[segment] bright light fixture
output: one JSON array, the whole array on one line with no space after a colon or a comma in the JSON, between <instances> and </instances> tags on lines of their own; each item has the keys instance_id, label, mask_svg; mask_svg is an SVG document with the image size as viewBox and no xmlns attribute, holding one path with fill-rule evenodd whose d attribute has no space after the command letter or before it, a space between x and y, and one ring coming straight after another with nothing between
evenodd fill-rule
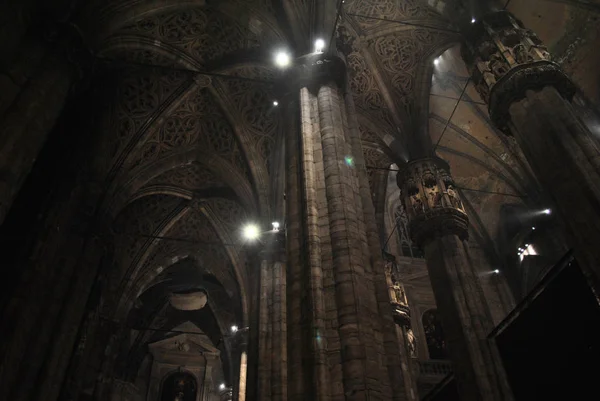
<instances>
[{"instance_id":1,"label":"bright light fixture","mask_svg":"<svg viewBox=\"0 0 600 401\"><path fill-rule=\"evenodd\" d=\"M234 325L232 327L231 325L231 329L230 327L232 333L236 333L238 330L238 326Z\"/></svg>"},{"instance_id":2,"label":"bright light fixture","mask_svg":"<svg viewBox=\"0 0 600 401\"><path fill-rule=\"evenodd\" d=\"M532 230L535 230L536 228L537 227L532 227Z\"/></svg>"},{"instance_id":3,"label":"bright light fixture","mask_svg":"<svg viewBox=\"0 0 600 401\"><path fill-rule=\"evenodd\" d=\"M551 209L546 209L542 211L544 212L543 213L547 215L550 215L551 213Z\"/></svg>"},{"instance_id":4,"label":"bright light fixture","mask_svg":"<svg viewBox=\"0 0 600 401\"><path fill-rule=\"evenodd\" d=\"M291 61L290 55L287 52L281 51L279 51L275 56L275 63L278 67L283 68L288 67Z\"/></svg>"},{"instance_id":5,"label":"bright light fixture","mask_svg":"<svg viewBox=\"0 0 600 401\"><path fill-rule=\"evenodd\" d=\"M260 235L260 231L257 225L253 224L248 224L250 225L245 226L243 230L243 236L248 240L253 240L257 239Z\"/></svg>"},{"instance_id":6,"label":"bright light fixture","mask_svg":"<svg viewBox=\"0 0 600 401\"><path fill-rule=\"evenodd\" d=\"M440 57L436 58L434 61L434 65L437 65L435 66L439 65L440 61Z\"/></svg>"},{"instance_id":7,"label":"bright light fixture","mask_svg":"<svg viewBox=\"0 0 600 401\"><path fill-rule=\"evenodd\" d=\"M497 269L495 269L494 272L495 274L499 274L501 272Z\"/></svg>"},{"instance_id":8,"label":"bright light fixture","mask_svg":"<svg viewBox=\"0 0 600 401\"><path fill-rule=\"evenodd\" d=\"M280 227L280 226L279 222L274 222L272 223L273 231L278 231Z\"/></svg>"},{"instance_id":9,"label":"bright light fixture","mask_svg":"<svg viewBox=\"0 0 600 401\"><path fill-rule=\"evenodd\" d=\"M322 53L325 46L325 42L324 40L319 38L315 42L315 52L317 53Z\"/></svg>"},{"instance_id":10,"label":"bright light fixture","mask_svg":"<svg viewBox=\"0 0 600 401\"><path fill-rule=\"evenodd\" d=\"M476 19L473 17L471 21L472 24L476 22Z\"/></svg>"},{"instance_id":11,"label":"bright light fixture","mask_svg":"<svg viewBox=\"0 0 600 401\"><path fill-rule=\"evenodd\" d=\"M274 100L276 101L273 101L273 106L275 106L275 107L279 105L278 101Z\"/></svg>"},{"instance_id":12,"label":"bright light fixture","mask_svg":"<svg viewBox=\"0 0 600 401\"><path fill-rule=\"evenodd\" d=\"M222 383L219 385L219 389L221 390L224 390L226 386L224 383Z\"/></svg>"}]
</instances>

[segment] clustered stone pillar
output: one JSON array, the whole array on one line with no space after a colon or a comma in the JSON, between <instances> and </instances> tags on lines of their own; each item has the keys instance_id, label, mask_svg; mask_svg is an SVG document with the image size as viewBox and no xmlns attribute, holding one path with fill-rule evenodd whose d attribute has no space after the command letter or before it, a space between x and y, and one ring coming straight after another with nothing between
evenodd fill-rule
<instances>
[{"instance_id":1,"label":"clustered stone pillar","mask_svg":"<svg viewBox=\"0 0 600 401\"><path fill-rule=\"evenodd\" d=\"M285 236L283 231L274 230L266 234L266 242L261 256L259 318L259 400L270 401L282 401L287 400L287 327L286 290Z\"/></svg>"},{"instance_id":2,"label":"clustered stone pillar","mask_svg":"<svg viewBox=\"0 0 600 401\"><path fill-rule=\"evenodd\" d=\"M424 250L431 282L444 330L461 400L511 400L512 396L498 351L493 342L486 337L495 328L475 269L470 258L466 241L468 237L468 218L463 204L449 173L449 167L442 159L432 158L412 160L397 174L398 184L401 189L401 197L409 219L409 227L413 241Z\"/></svg>"},{"instance_id":3,"label":"clustered stone pillar","mask_svg":"<svg viewBox=\"0 0 600 401\"><path fill-rule=\"evenodd\" d=\"M350 96L345 91L346 72L343 59L325 54L310 54L297 60L285 76L289 109L297 112L289 114L290 121L298 123L294 129L290 129L286 139L287 182L286 187L288 274L288 310L289 400L328 400L333 399L358 400L405 400L405 396L398 348L381 257L381 246L367 234L375 226L372 206L365 203L369 196L364 163Z\"/></svg>"},{"instance_id":4,"label":"clustered stone pillar","mask_svg":"<svg viewBox=\"0 0 600 401\"><path fill-rule=\"evenodd\" d=\"M596 293L600 294L600 228L600 144L579 118L570 102L576 91L575 86L556 64L551 61L551 56L536 35L507 11L490 14L479 19L467 34L467 43L463 50L463 56L472 73L473 80L482 98L488 103L490 115L495 124L507 134L514 136L532 168L554 202L567 229L567 237L583 270Z\"/></svg>"}]
</instances>

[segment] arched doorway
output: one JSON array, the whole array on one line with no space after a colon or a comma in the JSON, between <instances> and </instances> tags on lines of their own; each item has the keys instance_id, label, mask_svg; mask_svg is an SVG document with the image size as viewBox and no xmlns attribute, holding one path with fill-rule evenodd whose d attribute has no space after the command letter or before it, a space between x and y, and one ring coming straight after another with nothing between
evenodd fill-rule
<instances>
[{"instance_id":1,"label":"arched doorway","mask_svg":"<svg viewBox=\"0 0 600 401\"><path fill-rule=\"evenodd\" d=\"M164 380L161 394L160 401L196 401L197 393L197 383L195 378L191 374L183 372L177 372L170 375Z\"/></svg>"},{"instance_id":2,"label":"arched doorway","mask_svg":"<svg viewBox=\"0 0 600 401\"><path fill-rule=\"evenodd\" d=\"M430 309L423 314L422 321L430 359L448 359L444 334L444 333L438 313L436 309Z\"/></svg>"}]
</instances>

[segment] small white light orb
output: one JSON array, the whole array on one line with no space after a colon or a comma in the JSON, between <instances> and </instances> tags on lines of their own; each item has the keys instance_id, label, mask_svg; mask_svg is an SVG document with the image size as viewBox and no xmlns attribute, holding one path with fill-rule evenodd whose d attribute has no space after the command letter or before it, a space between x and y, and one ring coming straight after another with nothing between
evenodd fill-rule
<instances>
[{"instance_id":1,"label":"small white light orb","mask_svg":"<svg viewBox=\"0 0 600 401\"><path fill-rule=\"evenodd\" d=\"M322 39L317 39L315 42L315 52L317 53L322 53L325 46L325 41Z\"/></svg>"},{"instance_id":2,"label":"small white light orb","mask_svg":"<svg viewBox=\"0 0 600 401\"><path fill-rule=\"evenodd\" d=\"M473 17L471 21L472 24L476 22L476 19Z\"/></svg>"},{"instance_id":3,"label":"small white light orb","mask_svg":"<svg viewBox=\"0 0 600 401\"><path fill-rule=\"evenodd\" d=\"M544 214L549 215L551 214L551 209L545 209L543 212Z\"/></svg>"},{"instance_id":4,"label":"small white light orb","mask_svg":"<svg viewBox=\"0 0 600 401\"><path fill-rule=\"evenodd\" d=\"M224 383L222 383L219 385L219 389L221 390L224 390L226 386Z\"/></svg>"},{"instance_id":5,"label":"small white light orb","mask_svg":"<svg viewBox=\"0 0 600 401\"><path fill-rule=\"evenodd\" d=\"M273 231L278 231L280 227L280 226L279 222L274 222L272 223L273 229Z\"/></svg>"},{"instance_id":6,"label":"small white light orb","mask_svg":"<svg viewBox=\"0 0 600 401\"><path fill-rule=\"evenodd\" d=\"M284 68L290 65L291 59L289 54L283 51L279 51L275 56L275 63L278 67L283 68Z\"/></svg>"},{"instance_id":7,"label":"small white light orb","mask_svg":"<svg viewBox=\"0 0 600 401\"><path fill-rule=\"evenodd\" d=\"M273 101L273 106L275 106L275 107L279 105L278 101L274 100L276 101Z\"/></svg>"},{"instance_id":8,"label":"small white light orb","mask_svg":"<svg viewBox=\"0 0 600 401\"><path fill-rule=\"evenodd\" d=\"M238 326L234 325L232 327L231 325L231 329L230 327L232 333L236 333L238 330Z\"/></svg>"},{"instance_id":9,"label":"small white light orb","mask_svg":"<svg viewBox=\"0 0 600 401\"><path fill-rule=\"evenodd\" d=\"M434 60L434 65L438 66L440 62L440 58L439 57Z\"/></svg>"},{"instance_id":10,"label":"small white light orb","mask_svg":"<svg viewBox=\"0 0 600 401\"><path fill-rule=\"evenodd\" d=\"M494 272L495 274L499 274L501 272L497 269L495 269Z\"/></svg>"},{"instance_id":11,"label":"small white light orb","mask_svg":"<svg viewBox=\"0 0 600 401\"><path fill-rule=\"evenodd\" d=\"M535 230L536 228L537 227L532 227L532 230Z\"/></svg>"},{"instance_id":12,"label":"small white light orb","mask_svg":"<svg viewBox=\"0 0 600 401\"><path fill-rule=\"evenodd\" d=\"M253 224L248 224L250 225L245 226L243 230L243 234L245 239L250 240L257 240L260 235L260 231L257 225Z\"/></svg>"}]
</instances>

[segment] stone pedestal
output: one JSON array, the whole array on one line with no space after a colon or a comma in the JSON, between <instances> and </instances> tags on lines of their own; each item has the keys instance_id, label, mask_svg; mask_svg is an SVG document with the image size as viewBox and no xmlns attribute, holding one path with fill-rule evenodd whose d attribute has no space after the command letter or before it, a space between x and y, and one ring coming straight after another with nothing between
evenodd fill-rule
<instances>
[{"instance_id":1,"label":"stone pedestal","mask_svg":"<svg viewBox=\"0 0 600 401\"><path fill-rule=\"evenodd\" d=\"M288 269L289 393L289 400L327 400L331 399L364 400L371 399L400 400L405 398L398 348L381 257L381 245L377 243L373 209L366 203L369 198L368 185L352 103L345 94L346 71L343 59L323 54L311 54L297 60L285 76L288 92L286 104L292 110L300 110L300 115L290 114L290 121L299 121L286 137L288 174L286 187L288 234Z\"/></svg>"},{"instance_id":2,"label":"stone pedestal","mask_svg":"<svg viewBox=\"0 0 600 401\"><path fill-rule=\"evenodd\" d=\"M569 79L551 59L550 55L535 34L526 28L508 12L499 12L482 17L467 36L468 42L464 49L464 57L471 70L475 85L482 97L488 104L491 118L506 134L514 136L535 173L554 202L567 230L568 241L575 250L576 256L597 295L600 291L600 249L597 245L600 239L600 144L577 116L570 102L575 92L575 87Z\"/></svg>"},{"instance_id":3,"label":"stone pedestal","mask_svg":"<svg viewBox=\"0 0 600 401\"><path fill-rule=\"evenodd\" d=\"M466 242L468 235L468 217L450 174L448 165L440 159L427 158L410 162L398 174L398 183L401 189L401 197L409 218L410 231L414 242L424 249L431 283L441 317L460 395L462 400L511 400L512 396L498 352L494 344L486 338L494 326L475 268L471 263Z\"/></svg>"}]
</instances>

